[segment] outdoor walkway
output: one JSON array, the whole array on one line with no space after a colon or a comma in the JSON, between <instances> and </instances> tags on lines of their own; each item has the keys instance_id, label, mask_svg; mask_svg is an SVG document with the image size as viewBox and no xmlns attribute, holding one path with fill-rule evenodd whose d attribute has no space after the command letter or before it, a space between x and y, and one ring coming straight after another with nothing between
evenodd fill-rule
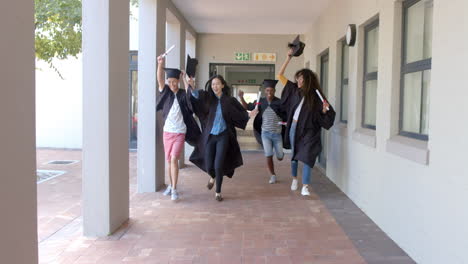
<instances>
[{"instance_id":1,"label":"outdoor walkway","mask_svg":"<svg viewBox=\"0 0 468 264\"><path fill-rule=\"evenodd\" d=\"M205 187L208 177L193 165L181 170L179 190L182 198L176 203L159 193L136 194L136 152L130 153L130 195L131 201L130 220L112 236L104 238L86 238L82 236L81 204L81 162L69 165L42 165L50 160L66 159L81 160L81 151L38 150L38 169L66 170L66 174L38 184L39 263L276 263L355 264L367 263L384 264L415 263L342 193L315 169L313 173L312 196L306 198L301 196L300 191L290 192L289 161L276 162L280 183L269 185L263 153L243 153L245 165L237 171L233 179L225 178L223 189L224 202L217 202L214 198L214 191L208 191Z\"/></svg>"}]
</instances>

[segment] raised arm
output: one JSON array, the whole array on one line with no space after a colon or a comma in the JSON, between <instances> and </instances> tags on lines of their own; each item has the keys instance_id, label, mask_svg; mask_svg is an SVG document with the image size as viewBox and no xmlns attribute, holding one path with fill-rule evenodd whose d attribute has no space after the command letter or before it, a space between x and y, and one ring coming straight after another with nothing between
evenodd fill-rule
<instances>
[{"instance_id":1,"label":"raised arm","mask_svg":"<svg viewBox=\"0 0 468 264\"><path fill-rule=\"evenodd\" d=\"M247 110L248 110L248 105L244 99L244 92L241 90L239 90L238 95L241 103L243 107Z\"/></svg>"},{"instance_id":2,"label":"raised arm","mask_svg":"<svg viewBox=\"0 0 468 264\"><path fill-rule=\"evenodd\" d=\"M293 50L291 48L288 52L287 57L280 69L279 73L277 74L280 76L284 76L284 73L292 57Z\"/></svg>"},{"instance_id":3,"label":"raised arm","mask_svg":"<svg viewBox=\"0 0 468 264\"><path fill-rule=\"evenodd\" d=\"M161 93L165 85L164 72L163 66L164 64L164 57L160 56L157 59L158 65L157 70L157 74L158 88Z\"/></svg>"}]
</instances>

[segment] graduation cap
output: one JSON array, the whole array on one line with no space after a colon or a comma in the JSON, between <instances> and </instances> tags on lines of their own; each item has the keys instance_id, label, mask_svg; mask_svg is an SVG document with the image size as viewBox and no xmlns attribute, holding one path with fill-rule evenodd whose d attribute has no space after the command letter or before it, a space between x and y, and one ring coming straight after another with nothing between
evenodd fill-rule
<instances>
[{"instance_id":1,"label":"graduation cap","mask_svg":"<svg viewBox=\"0 0 468 264\"><path fill-rule=\"evenodd\" d=\"M188 54L187 57L186 72L189 77L195 77L196 69L197 64L198 66L198 60L194 58L191 58Z\"/></svg>"},{"instance_id":2,"label":"graduation cap","mask_svg":"<svg viewBox=\"0 0 468 264\"><path fill-rule=\"evenodd\" d=\"M174 78L179 79L180 77L181 71L179 69L171 68L164 68L165 71L167 75L167 78Z\"/></svg>"},{"instance_id":3,"label":"graduation cap","mask_svg":"<svg viewBox=\"0 0 468 264\"><path fill-rule=\"evenodd\" d=\"M264 88L268 88L270 87L275 89L276 83L277 85L278 80L266 79L265 79L262 84Z\"/></svg>"},{"instance_id":4,"label":"graduation cap","mask_svg":"<svg viewBox=\"0 0 468 264\"><path fill-rule=\"evenodd\" d=\"M299 39L299 35L297 35L297 36L293 41L292 43L288 43L288 47L293 49L293 56L297 57L301 55L303 52L305 45L305 43L301 42Z\"/></svg>"}]
</instances>

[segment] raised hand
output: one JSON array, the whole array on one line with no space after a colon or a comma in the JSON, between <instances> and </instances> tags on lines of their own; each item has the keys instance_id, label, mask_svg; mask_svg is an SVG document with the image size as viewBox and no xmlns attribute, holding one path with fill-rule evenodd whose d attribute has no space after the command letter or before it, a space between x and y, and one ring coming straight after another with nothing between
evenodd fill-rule
<instances>
[{"instance_id":1,"label":"raised hand","mask_svg":"<svg viewBox=\"0 0 468 264\"><path fill-rule=\"evenodd\" d=\"M244 92L241 90L238 91L238 95L241 99L244 95Z\"/></svg>"},{"instance_id":2,"label":"raised hand","mask_svg":"<svg viewBox=\"0 0 468 264\"><path fill-rule=\"evenodd\" d=\"M157 57L157 59L158 65L159 65L163 64L165 60L164 56L161 55Z\"/></svg>"},{"instance_id":3,"label":"raised hand","mask_svg":"<svg viewBox=\"0 0 468 264\"><path fill-rule=\"evenodd\" d=\"M191 77L190 76L188 82L193 89L195 89L195 82L193 78Z\"/></svg>"},{"instance_id":4,"label":"raised hand","mask_svg":"<svg viewBox=\"0 0 468 264\"><path fill-rule=\"evenodd\" d=\"M328 111L330 105L329 104L326 100L323 102L322 112L325 113Z\"/></svg>"},{"instance_id":5,"label":"raised hand","mask_svg":"<svg viewBox=\"0 0 468 264\"><path fill-rule=\"evenodd\" d=\"M250 118L251 118L257 115L259 111L256 107L255 109L250 112L249 114Z\"/></svg>"}]
</instances>

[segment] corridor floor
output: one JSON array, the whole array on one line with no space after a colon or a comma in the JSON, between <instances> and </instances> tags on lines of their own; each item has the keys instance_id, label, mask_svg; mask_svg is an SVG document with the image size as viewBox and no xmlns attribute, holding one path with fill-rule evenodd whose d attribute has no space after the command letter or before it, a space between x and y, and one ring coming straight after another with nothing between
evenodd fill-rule
<instances>
[{"instance_id":1,"label":"corridor floor","mask_svg":"<svg viewBox=\"0 0 468 264\"><path fill-rule=\"evenodd\" d=\"M38 168L66 170L66 174L38 184L39 263L274 263L353 264L369 263L382 264L398 264L415 263L341 192L315 168L313 172L312 194L309 198L301 196L299 191L290 191L289 161L275 162L279 183L269 185L263 153L257 152L244 153L244 166L238 170L232 179L224 178L223 189L224 202L217 202L214 198L214 192L206 189L207 176L192 164L181 170L179 187L180 201L174 202L160 192L136 194L136 152L130 153L130 220L111 236L103 238L82 237L81 198L81 162L70 165L43 165L47 160L68 159L81 159L81 151L38 150Z\"/></svg>"}]
</instances>

